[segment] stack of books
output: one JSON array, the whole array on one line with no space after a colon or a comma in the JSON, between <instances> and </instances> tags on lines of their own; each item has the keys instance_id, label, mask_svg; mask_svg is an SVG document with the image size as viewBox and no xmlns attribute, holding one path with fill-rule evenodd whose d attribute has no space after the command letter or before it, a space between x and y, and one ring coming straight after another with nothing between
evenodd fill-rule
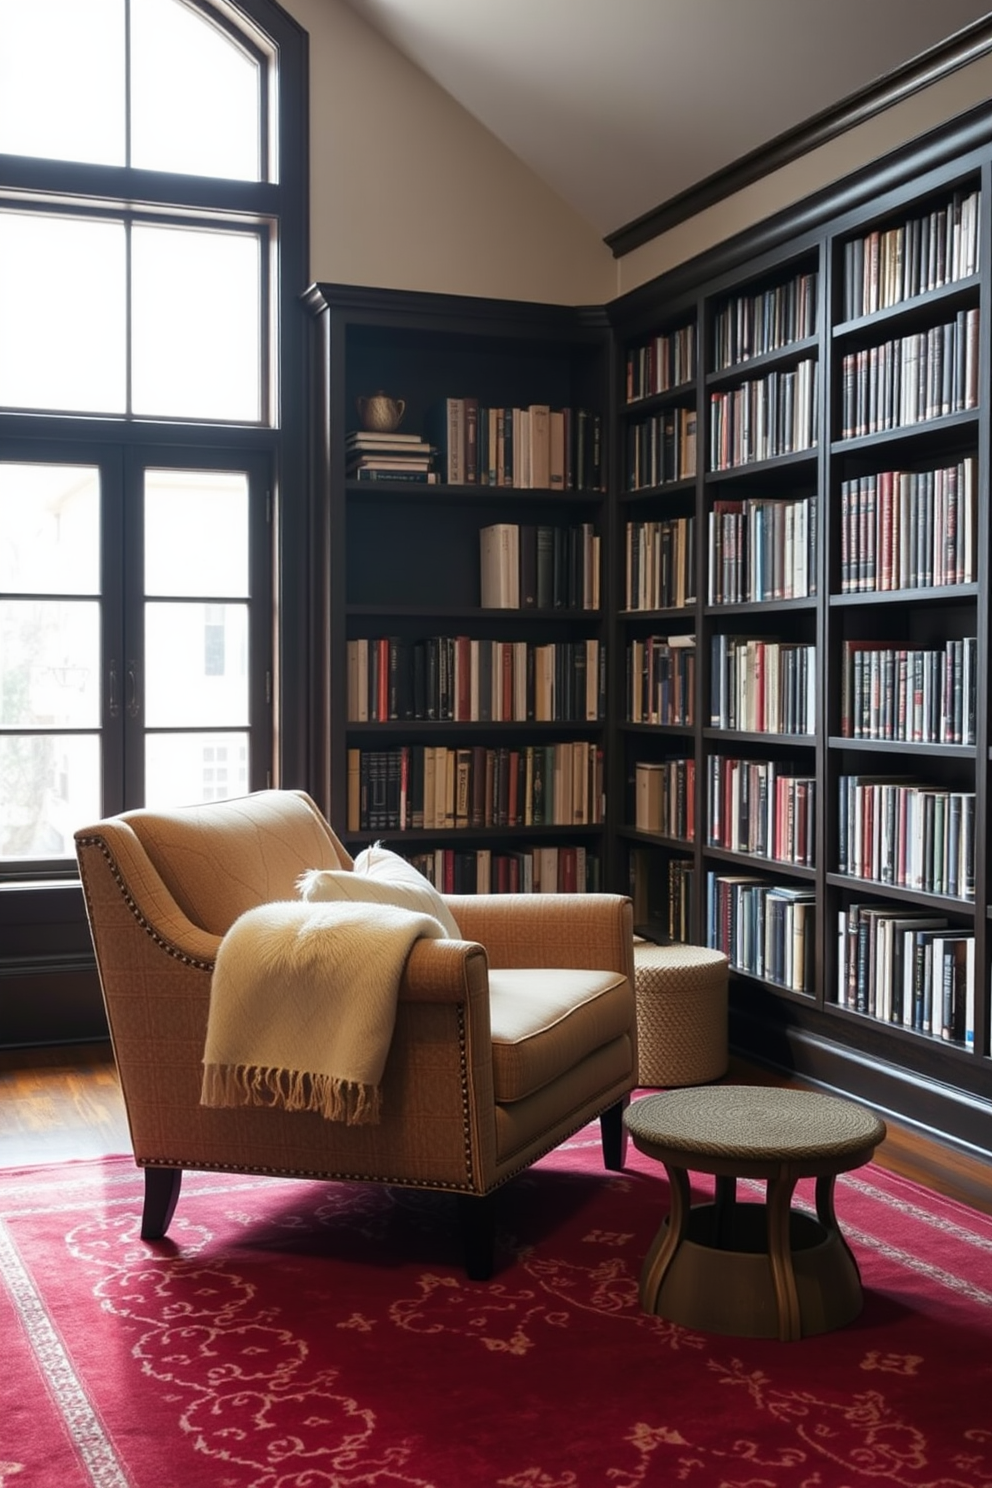
<instances>
[{"instance_id":1,"label":"stack of books","mask_svg":"<svg viewBox=\"0 0 992 1488\"><path fill-rule=\"evenodd\" d=\"M392 480L436 483L437 475L432 469L433 447L416 434L389 432L351 431L347 436L347 454L346 473L348 477L372 481Z\"/></svg>"}]
</instances>

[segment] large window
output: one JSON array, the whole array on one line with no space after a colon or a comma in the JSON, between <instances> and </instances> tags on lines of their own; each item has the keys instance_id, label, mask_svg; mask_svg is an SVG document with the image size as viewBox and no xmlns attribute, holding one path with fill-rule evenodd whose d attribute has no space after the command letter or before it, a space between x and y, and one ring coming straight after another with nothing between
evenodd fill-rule
<instances>
[{"instance_id":1,"label":"large window","mask_svg":"<svg viewBox=\"0 0 992 1488\"><path fill-rule=\"evenodd\" d=\"M302 465L299 295L305 284L305 40L285 12L260 0L0 0L0 880L50 878L75 872L73 830L102 813L139 805L215 799L265 785L279 772L274 741L294 755L294 723L280 721L277 677L292 685L293 665L281 665L275 636L299 630L299 585L284 582L291 562L272 536L301 531Z\"/></svg>"}]
</instances>

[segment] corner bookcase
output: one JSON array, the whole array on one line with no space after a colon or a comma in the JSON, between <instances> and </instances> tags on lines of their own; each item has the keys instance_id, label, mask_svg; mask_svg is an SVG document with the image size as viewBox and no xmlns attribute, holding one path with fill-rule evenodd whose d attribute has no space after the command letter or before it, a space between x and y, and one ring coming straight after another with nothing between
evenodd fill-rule
<instances>
[{"instance_id":1,"label":"corner bookcase","mask_svg":"<svg viewBox=\"0 0 992 1488\"><path fill-rule=\"evenodd\" d=\"M614 543L621 572L612 653L626 657L625 696L611 739L623 780L618 856L643 934L719 946L732 963L731 1034L733 1046L992 1154L989 892L989 368L992 127L978 114L610 305L617 342ZM696 433L693 468L643 454L670 445L686 422ZM672 715L673 659L692 655L689 714Z\"/></svg>"},{"instance_id":2,"label":"corner bookcase","mask_svg":"<svg viewBox=\"0 0 992 1488\"><path fill-rule=\"evenodd\" d=\"M307 294L316 336L311 588L314 595L312 785L351 849L382 836L446 887L511 886L603 887L631 893L641 934L721 947L730 957L732 1047L992 1158L989 664L992 644L989 507L992 293L992 122L981 109L601 308L582 309L316 285ZM349 477L349 434L358 427L357 400L381 391L406 403L402 428L443 445L456 426L432 423L431 408L467 400L473 410L578 410L597 436L596 474L541 475L537 486L492 481L487 461L453 465L442 446L437 481ZM535 662L538 649L606 662L590 713L534 716L532 678L513 714L391 715L388 689L380 694L381 719L349 712L349 661L374 649L382 665L429 640ZM595 601L482 608L481 531L563 527L595 535L599 569ZM526 781L551 746L580 750L596 784L580 814L551 819L518 789L514 818L471 802L472 780L516 754L516 779ZM405 769L426 750L444 753L452 814L423 819L356 816L363 767ZM497 882L497 858L517 865Z\"/></svg>"},{"instance_id":3,"label":"corner bookcase","mask_svg":"<svg viewBox=\"0 0 992 1488\"><path fill-rule=\"evenodd\" d=\"M315 328L316 388L314 595L318 595L316 772L331 820L352 852L379 837L411 859L441 888L464 893L482 889L597 889L613 875L606 861L606 616L613 601L601 583L607 566L601 538L609 527L603 446L610 381L610 332L605 313L446 296L412 295L319 284L307 294ZM360 427L359 402L381 391L404 406L399 429L432 449L429 471L359 470L349 455Z\"/></svg>"}]
</instances>

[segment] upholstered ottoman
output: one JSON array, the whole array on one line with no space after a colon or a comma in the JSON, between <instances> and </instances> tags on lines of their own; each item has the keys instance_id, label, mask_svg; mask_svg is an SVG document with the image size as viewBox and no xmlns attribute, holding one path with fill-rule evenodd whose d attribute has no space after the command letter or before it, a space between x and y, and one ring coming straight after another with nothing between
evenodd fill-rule
<instances>
[{"instance_id":1,"label":"upholstered ottoman","mask_svg":"<svg viewBox=\"0 0 992 1488\"><path fill-rule=\"evenodd\" d=\"M684 944L659 945L645 941L637 941L634 950L638 1046L638 1081L641 1086L674 1087L704 1084L722 1077L728 1069L728 958L720 951Z\"/></svg>"}]
</instances>

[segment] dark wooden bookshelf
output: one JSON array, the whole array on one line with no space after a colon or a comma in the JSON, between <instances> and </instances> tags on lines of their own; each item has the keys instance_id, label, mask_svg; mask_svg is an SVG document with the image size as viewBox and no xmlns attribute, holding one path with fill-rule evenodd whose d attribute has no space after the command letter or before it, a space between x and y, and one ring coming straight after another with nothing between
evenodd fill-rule
<instances>
[{"instance_id":1,"label":"dark wooden bookshelf","mask_svg":"<svg viewBox=\"0 0 992 1488\"><path fill-rule=\"evenodd\" d=\"M625 607L613 616L612 654L625 655L633 638L668 630L695 634L697 647L695 723L677 733L625 718L623 687L610 740L618 779L617 886L628 886L636 902L642 932L664 941L670 934L669 893L678 901L688 872L692 899L686 938L706 944L708 879L752 878L816 896L808 980L800 991L736 964L731 972L731 1044L744 1054L873 1102L884 1111L992 1157L989 838L989 412L992 273L988 204L992 200L992 125L979 136L975 115L621 298L608 308L617 341L614 560L621 594L627 524L693 514L696 522L696 598L692 604L652 615ZM977 568L964 581L931 587L841 590L843 482L864 481L885 472L927 472L972 457L977 498L972 542ZM974 1046L887 1017L881 983L868 1011L842 1002L840 916L863 904L888 905L902 919L921 912L974 939ZM911 775L935 792L974 796L974 897L900 886L839 873L841 777ZM848 737L841 726L841 677L846 643L942 651L950 642L975 637L976 704L974 743ZM708 841L708 767L715 755L753 761L786 759L816 782L814 867L731 849ZM729 502L816 498L808 595L708 603L710 534ZM715 636L775 637L815 648L815 731L802 736L719 727L710 718ZM815 445L713 469L714 399L815 361ZM950 331L936 330L957 323L961 350L954 396L974 358L974 407L943 399L944 381L934 381L932 416L900 424L890 370L875 381L877 432L844 437L845 357L863 352L864 379L891 342L914 355L922 337L941 351L956 344ZM694 480L629 491L625 462L628 427L649 408L696 403L697 468ZM628 785L637 762L691 756L696 760L695 841L637 832ZM729 365L716 340L720 317L742 305L780 306L797 274L815 275L817 292L812 321ZM626 398L626 366L654 338L691 325L697 341L695 380L654 398ZM918 292L899 296L911 276L900 254L910 237L917 252L920 227L906 224L943 217L946 232L937 282L916 281ZM864 251L884 259L886 276L863 276ZM977 193L960 228L959 202ZM855 264L863 275L858 287L844 283Z\"/></svg>"},{"instance_id":2,"label":"dark wooden bookshelf","mask_svg":"<svg viewBox=\"0 0 992 1488\"><path fill-rule=\"evenodd\" d=\"M493 525L592 528L602 543L609 528L605 447L609 413L611 340L605 312L447 296L397 293L321 284L307 293L314 326L315 413L313 586L321 619L314 658L314 685L322 727L316 729L314 762L321 803L352 852L377 835L405 855L525 851L533 847L580 847L597 862L597 882L607 873L607 822L595 819L557 825L520 820L519 825L407 827L374 833L356 825L348 801L348 756L406 747L521 750L570 741L599 752L605 770L606 706L596 718L578 718L556 698L557 719L393 718L380 722L349 716L347 687L348 643L391 633L407 646L457 634L479 642L524 642L533 648L593 642L603 646L615 597L606 587L607 555L601 552L599 606L583 591L582 602L514 608L481 607L480 530ZM433 410L448 399L477 401L480 425L487 409L569 409L574 430L599 421L599 476L588 465L593 445L574 443L560 486L489 483L489 461L480 459L476 480L451 482L444 477L455 472ZM363 482L345 475L346 434L358 427L357 400L379 388L406 402L402 428L435 444L435 483Z\"/></svg>"}]
</instances>

